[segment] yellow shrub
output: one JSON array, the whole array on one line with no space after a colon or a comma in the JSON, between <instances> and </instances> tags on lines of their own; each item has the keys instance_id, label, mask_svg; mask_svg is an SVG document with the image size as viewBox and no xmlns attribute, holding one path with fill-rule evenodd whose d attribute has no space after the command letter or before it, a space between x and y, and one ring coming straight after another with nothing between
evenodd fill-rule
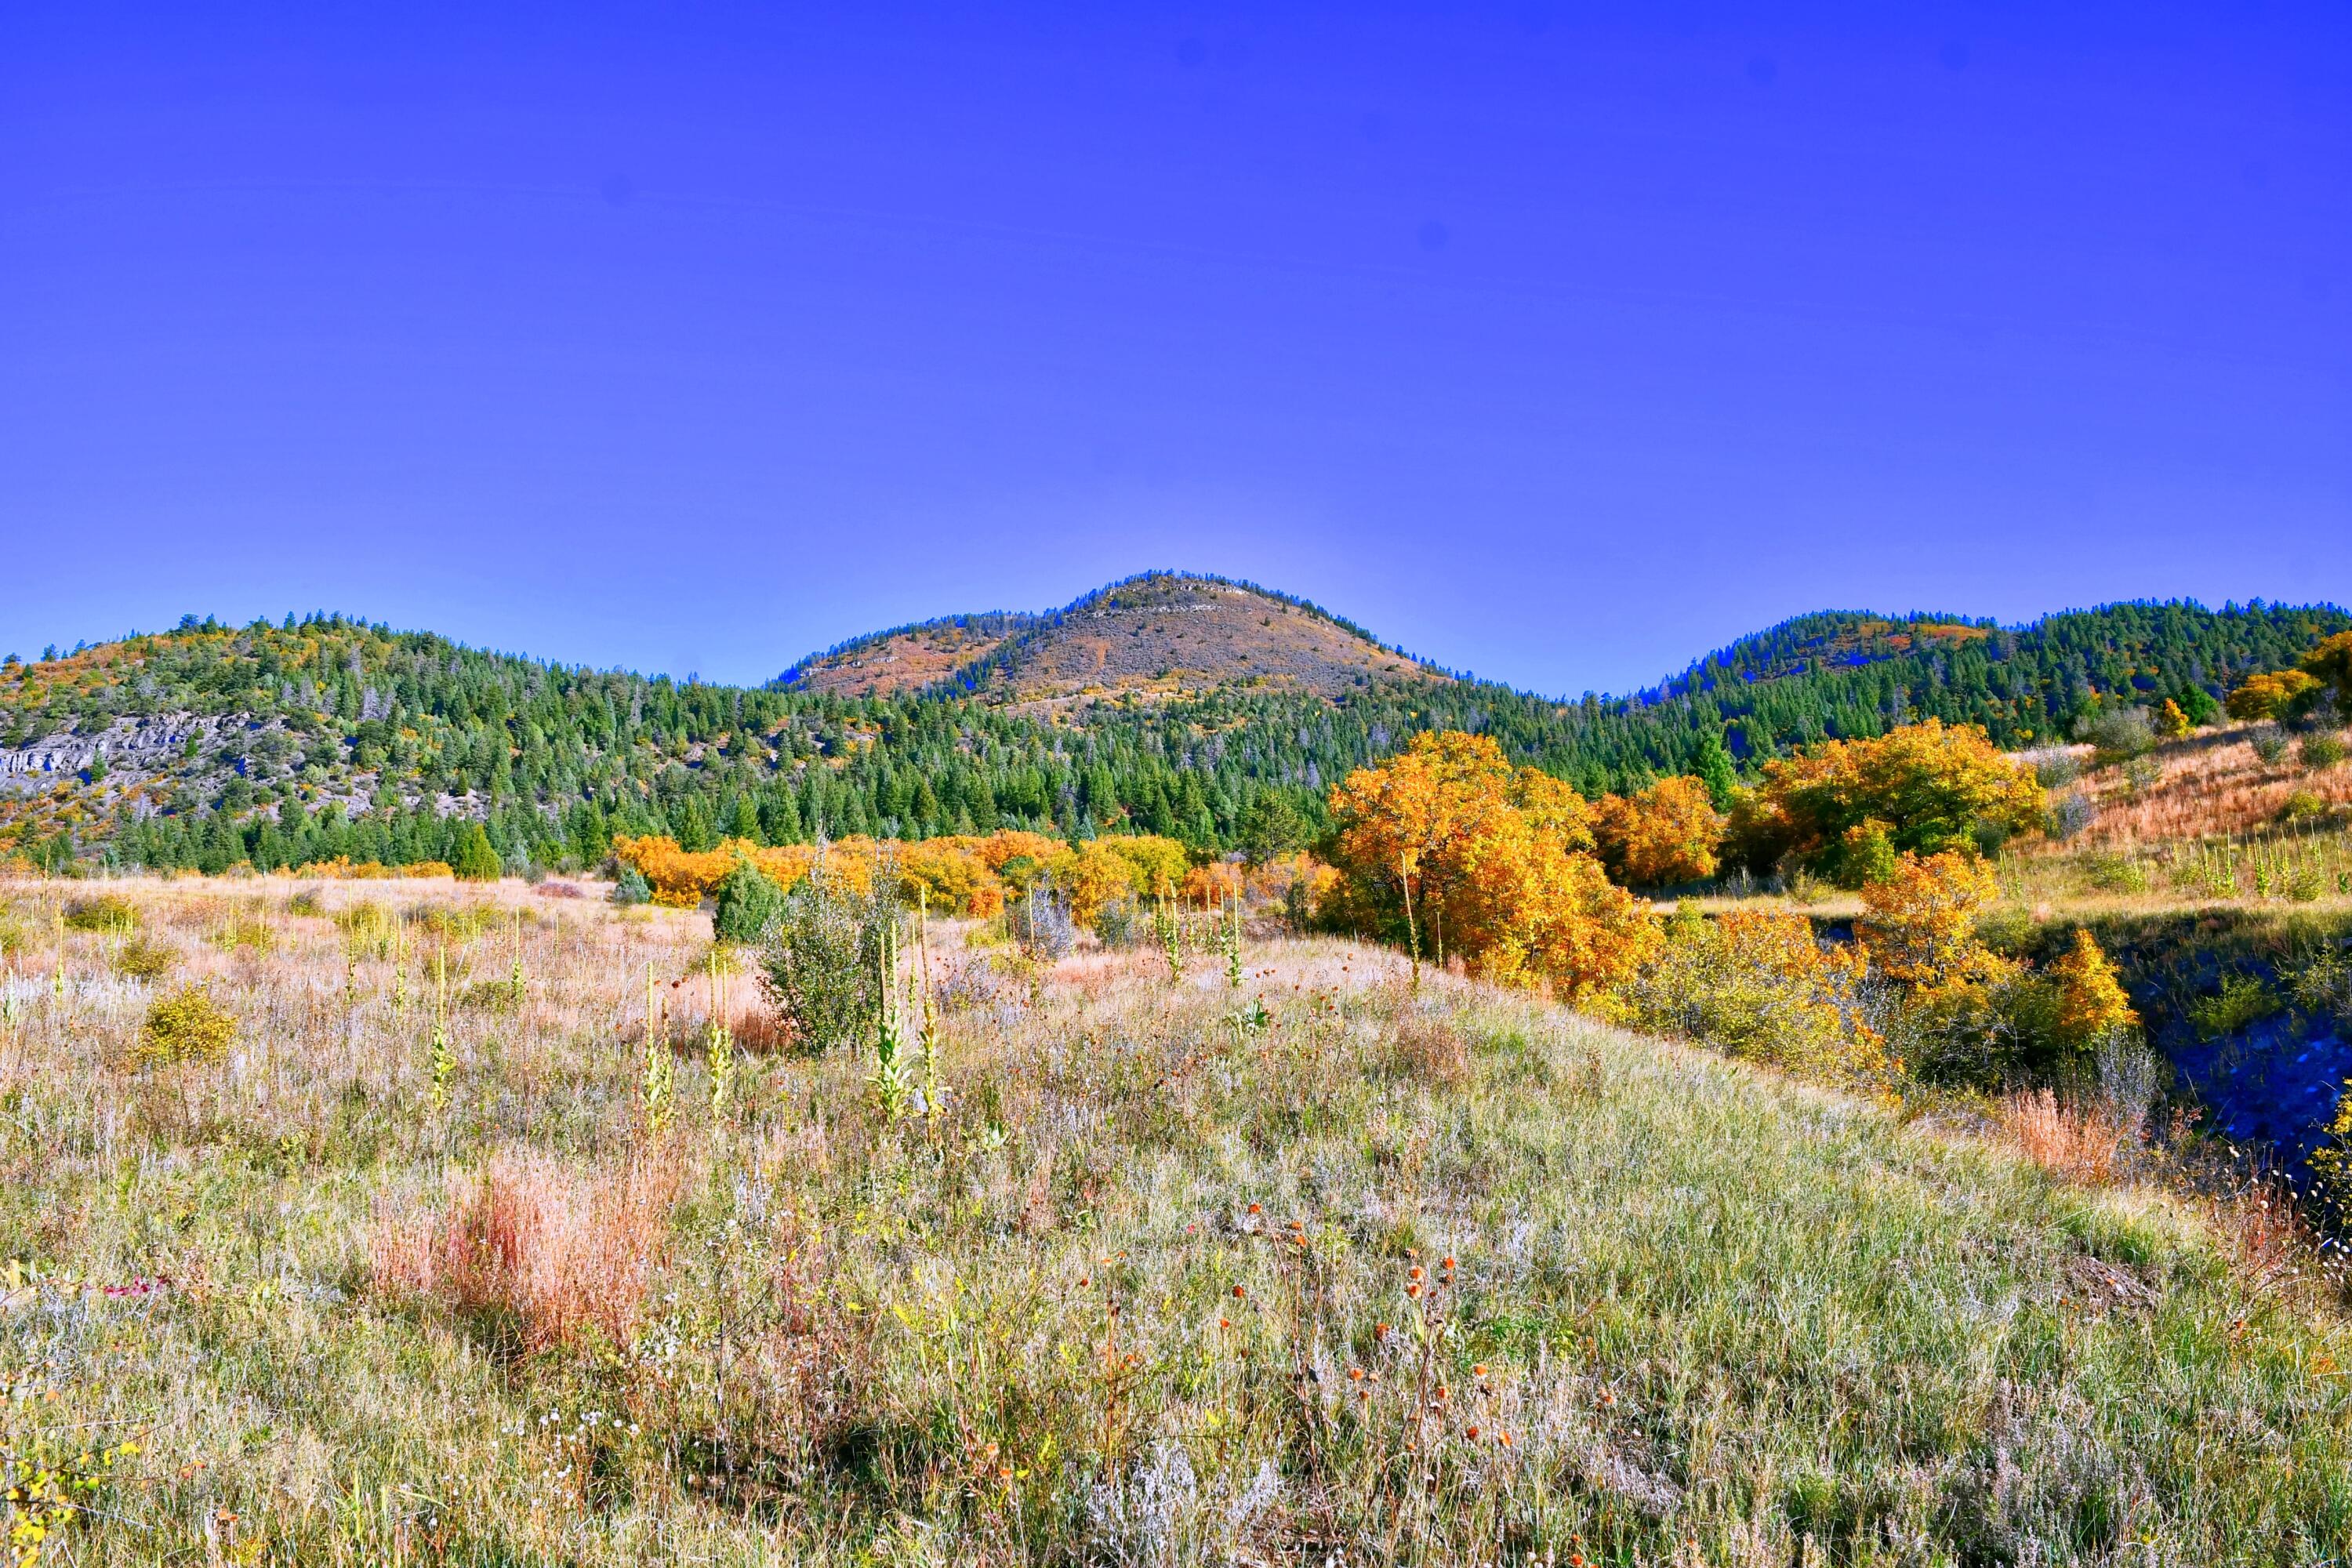
<instances>
[{"instance_id":1,"label":"yellow shrub","mask_svg":"<svg viewBox=\"0 0 2352 1568\"><path fill-rule=\"evenodd\" d=\"M1876 1076L1886 1067L1882 1040L1864 1019L1860 991L1867 964L1853 948L1824 948L1804 916L1777 910L1730 911L1712 922L1687 914L1669 922L1660 948L1616 994L1620 1015L1635 1026L1705 1042L1737 1056L1821 1078L1841 1079Z\"/></svg>"},{"instance_id":2,"label":"yellow shrub","mask_svg":"<svg viewBox=\"0 0 2352 1568\"><path fill-rule=\"evenodd\" d=\"M185 1062L212 1062L225 1058L236 1039L236 1019L217 1005L205 987L187 984L151 1005L142 1030L138 1057L143 1065L164 1066Z\"/></svg>"}]
</instances>

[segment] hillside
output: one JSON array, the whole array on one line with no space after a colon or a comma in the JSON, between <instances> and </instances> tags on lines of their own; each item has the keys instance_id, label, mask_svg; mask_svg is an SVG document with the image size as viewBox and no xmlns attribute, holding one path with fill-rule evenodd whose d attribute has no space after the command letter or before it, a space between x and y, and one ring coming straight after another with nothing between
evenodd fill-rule
<instances>
[{"instance_id":1,"label":"hillside","mask_svg":"<svg viewBox=\"0 0 2352 1568\"><path fill-rule=\"evenodd\" d=\"M1052 705L1070 698L1137 696L1154 699L1196 696L1229 688L1258 692L1305 692L1329 699L1366 687L1377 677L1413 680L1444 678L1311 605L1244 584L1186 574L1153 573L1118 583L1047 614L953 616L862 637L798 664L777 682L784 688L866 697L933 688L1001 703Z\"/></svg>"},{"instance_id":2,"label":"hillside","mask_svg":"<svg viewBox=\"0 0 2352 1568\"><path fill-rule=\"evenodd\" d=\"M1077 955L1023 979L937 926L942 1112L890 1118L863 1052L737 1054L731 1095L716 1110L703 1046L709 922L502 889L120 883L158 983L117 975L121 937L54 928L46 890L16 889L0 920L30 942L0 1079L0 1342L12 1451L72 1456L131 1436L49 1546L58 1563L1475 1563L1480 1561L1716 1563L2327 1563L2352 1545L2352 1336L2263 1210L2053 1178L2005 1141L1604 1027L1528 998L1436 978L1409 992L1395 955L1329 942L1250 941L1247 1028L1215 968L1176 984L1150 947ZM235 1052L138 1066L147 1002L180 980L208 980L238 1017ZM445 1047L387 953L388 895L455 968ZM647 962L670 994L669 1129L649 1121L639 1047Z\"/></svg>"},{"instance_id":3,"label":"hillside","mask_svg":"<svg viewBox=\"0 0 2352 1568\"><path fill-rule=\"evenodd\" d=\"M1020 826L1067 837L1133 827L1180 837L1205 855L1232 847L1255 801L1279 791L1313 826L1329 784L1426 728L1475 730L1592 795L1696 768L1718 747L1742 767L1828 736L1870 735L1920 716L1981 724L2010 746L2048 740L2099 703L2172 698L2202 711L2247 671L2280 668L2350 619L2333 606L2123 605L2053 616L2025 626L1845 613L1801 617L1717 651L1654 689L1566 701L1441 674L1315 606L1247 585L1155 574L1108 588L1049 616L975 616L879 634L807 662L778 686L738 688L551 665L332 616L232 627L209 619L0 668L0 859L157 866L289 865L340 857L396 864L452 858L461 825L484 822L496 850L516 867L594 864L616 832L664 832L692 847L731 834L777 844L857 833L906 837Z\"/></svg>"}]
</instances>

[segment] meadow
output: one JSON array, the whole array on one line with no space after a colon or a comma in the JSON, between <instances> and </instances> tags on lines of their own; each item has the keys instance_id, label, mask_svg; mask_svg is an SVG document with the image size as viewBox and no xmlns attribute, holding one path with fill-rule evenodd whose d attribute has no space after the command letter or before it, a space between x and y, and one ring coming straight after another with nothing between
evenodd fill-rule
<instances>
[{"instance_id":1,"label":"meadow","mask_svg":"<svg viewBox=\"0 0 2352 1568\"><path fill-rule=\"evenodd\" d=\"M940 922L907 965L930 973L936 1079L889 1111L867 1053L793 1050L694 911L619 908L550 885L180 879L8 886L0 999L0 1410L16 1556L24 1563L2329 1563L2352 1548L2352 1331L2287 1218L2256 1198L2196 1199L2127 1164L2090 1182L2057 1175L1986 1120L1819 1089L1431 970L1416 990L1394 953L1251 926L1236 985L1219 954L1090 945L1047 963ZM158 1044L153 1004L197 982L233 1018L218 1055Z\"/></svg>"}]
</instances>

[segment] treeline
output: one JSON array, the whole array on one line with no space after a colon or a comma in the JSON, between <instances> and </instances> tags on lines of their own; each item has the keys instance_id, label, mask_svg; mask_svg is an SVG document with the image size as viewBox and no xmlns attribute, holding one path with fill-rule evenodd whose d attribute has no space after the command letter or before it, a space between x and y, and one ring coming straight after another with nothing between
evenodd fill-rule
<instances>
[{"instance_id":1,"label":"treeline","mask_svg":"<svg viewBox=\"0 0 2352 1568\"><path fill-rule=\"evenodd\" d=\"M89 735L119 718L195 713L215 721L189 752L94 815L9 817L0 849L54 863L81 856L159 866L446 858L450 816L483 820L501 857L544 865L600 861L614 834L664 834L693 851L733 837L775 845L860 835L909 839L1017 828L1073 839L1119 830L1176 837L1202 855L1223 852L1276 797L1312 832L1325 826L1329 786L1426 729L1478 732L1592 798L1685 773L1717 777L1825 739L1867 737L1926 717L1981 725L2003 746L2053 739L2103 705L2173 700L2200 717L2250 671L2282 668L2352 619L2336 608L2256 604L2215 611L2187 604L2131 604L2054 616L2023 629L1947 619L1831 614L1801 617L1711 655L1662 687L1630 696L1560 701L1474 681L1374 684L1338 700L1228 689L1178 702L1085 701L1055 721L953 691L868 698L689 682L548 664L328 615L234 628L205 620L34 664L0 664L0 745L17 748L70 729Z\"/></svg>"}]
</instances>

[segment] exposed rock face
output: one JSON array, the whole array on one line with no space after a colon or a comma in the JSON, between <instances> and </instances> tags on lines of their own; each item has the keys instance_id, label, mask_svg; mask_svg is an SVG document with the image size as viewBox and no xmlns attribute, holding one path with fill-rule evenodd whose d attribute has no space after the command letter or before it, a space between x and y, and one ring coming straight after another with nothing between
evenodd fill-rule
<instances>
[{"instance_id":1,"label":"exposed rock face","mask_svg":"<svg viewBox=\"0 0 2352 1568\"><path fill-rule=\"evenodd\" d=\"M158 772L182 752L193 735L201 749L211 750L223 720L184 713L151 717L120 718L101 729L85 732L75 730L62 731L19 748L0 750L0 789L19 792L83 772L103 758L110 771Z\"/></svg>"}]
</instances>

